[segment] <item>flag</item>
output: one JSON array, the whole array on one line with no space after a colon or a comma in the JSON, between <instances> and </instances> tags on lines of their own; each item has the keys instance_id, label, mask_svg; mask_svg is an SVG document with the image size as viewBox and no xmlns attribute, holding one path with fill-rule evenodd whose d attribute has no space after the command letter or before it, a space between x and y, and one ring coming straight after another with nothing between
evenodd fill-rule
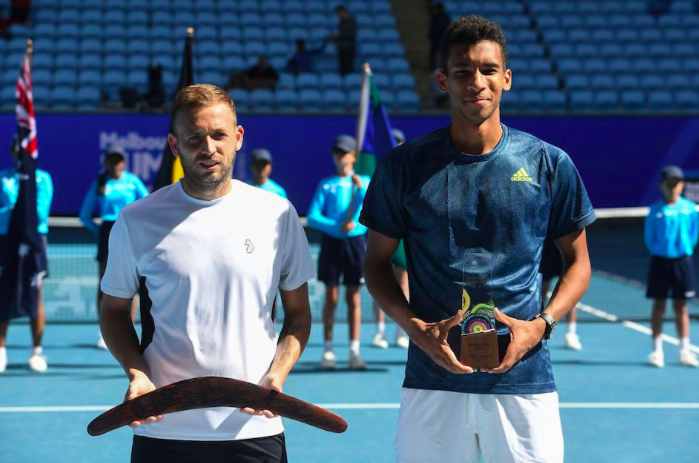
<instances>
[{"instance_id":1,"label":"flag","mask_svg":"<svg viewBox=\"0 0 699 463\"><path fill-rule=\"evenodd\" d=\"M38 231L36 169L37 148L36 125L32 90L30 62L31 56L31 43L22 62L16 88L17 103L16 110L18 129L15 146L17 155L16 166L19 186L17 201L12 211L4 248L0 257L0 310L9 311L9 317L13 318L35 314L38 306L39 289L47 270L45 260L41 258L45 250L43 241Z\"/></svg>"},{"instance_id":2,"label":"flag","mask_svg":"<svg viewBox=\"0 0 699 463\"><path fill-rule=\"evenodd\" d=\"M377 163L381 157L397 145L386 109L381 100L379 91L374 81L372 72L368 64L365 63L360 98L356 138L358 150L358 157L354 172L361 175L373 176Z\"/></svg>"},{"instance_id":3,"label":"flag","mask_svg":"<svg viewBox=\"0 0 699 463\"><path fill-rule=\"evenodd\" d=\"M161 163L152 190L155 191L163 187L177 182L184 175L181 164L180 159L174 156L169 144L166 142L161 159ZM190 28L186 39L179 81L175 94L181 89L194 83L194 74L192 60L193 29ZM172 133L172 124L169 128L169 133Z\"/></svg>"}]
</instances>

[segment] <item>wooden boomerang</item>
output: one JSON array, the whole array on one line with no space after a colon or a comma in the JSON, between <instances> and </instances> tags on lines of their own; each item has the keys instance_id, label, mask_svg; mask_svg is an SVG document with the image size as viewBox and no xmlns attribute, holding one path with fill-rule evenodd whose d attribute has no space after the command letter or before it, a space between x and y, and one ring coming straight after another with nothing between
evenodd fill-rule
<instances>
[{"instance_id":1,"label":"wooden boomerang","mask_svg":"<svg viewBox=\"0 0 699 463\"><path fill-rule=\"evenodd\" d=\"M144 420L149 417L181 411L214 407L226 407L266 409L280 416L295 420L330 432L341 433L347 429L347 422L339 415L286 394L240 380L220 377L201 377L184 380L165 386L123 403L107 411L93 420L88 426L87 431L92 436L98 436L136 421Z\"/></svg>"}]
</instances>

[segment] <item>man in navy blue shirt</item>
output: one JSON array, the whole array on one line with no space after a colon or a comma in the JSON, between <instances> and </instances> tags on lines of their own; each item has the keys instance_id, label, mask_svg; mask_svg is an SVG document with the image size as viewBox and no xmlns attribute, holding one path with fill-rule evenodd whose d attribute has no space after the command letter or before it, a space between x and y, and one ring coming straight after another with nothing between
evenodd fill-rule
<instances>
[{"instance_id":1,"label":"man in navy blue shirt","mask_svg":"<svg viewBox=\"0 0 699 463\"><path fill-rule=\"evenodd\" d=\"M507 46L501 26L481 17L471 16L453 22L443 37L439 89L450 96L451 126L434 131L394 149L381 161L370 183L359 222L370 228L364 273L370 292L387 314L405 329L411 339L396 441L397 461L426 463L447 461L478 462L481 455L486 462L563 462L563 441L556 390L547 343L555 325L577 303L588 287L591 272L584 228L596 217L577 170L566 153L532 136L501 124L499 107L503 92L511 89L512 73L507 68ZM460 336L461 298L466 289L475 303L494 301L501 358L500 366L487 371L477 371L460 363ZM566 269L543 313L539 265L545 236L554 238L566 262ZM409 303L393 277L391 259L401 238L405 242L410 288Z\"/></svg>"}]
</instances>

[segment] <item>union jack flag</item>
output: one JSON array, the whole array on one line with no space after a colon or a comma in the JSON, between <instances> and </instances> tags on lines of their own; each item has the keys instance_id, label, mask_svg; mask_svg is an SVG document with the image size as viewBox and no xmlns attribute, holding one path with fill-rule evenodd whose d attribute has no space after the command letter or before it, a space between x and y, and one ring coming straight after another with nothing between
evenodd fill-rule
<instances>
[{"instance_id":1,"label":"union jack flag","mask_svg":"<svg viewBox=\"0 0 699 463\"><path fill-rule=\"evenodd\" d=\"M37 149L36 126L31 80L31 70L30 65L31 51L28 51L22 62L16 88L17 103L16 110L18 129L13 149L16 160L16 172L19 185L17 200L13 209L4 245L0 251L0 321L27 315L34 316L37 312L39 292L43 278L47 272L44 244L38 230L36 167Z\"/></svg>"}]
</instances>

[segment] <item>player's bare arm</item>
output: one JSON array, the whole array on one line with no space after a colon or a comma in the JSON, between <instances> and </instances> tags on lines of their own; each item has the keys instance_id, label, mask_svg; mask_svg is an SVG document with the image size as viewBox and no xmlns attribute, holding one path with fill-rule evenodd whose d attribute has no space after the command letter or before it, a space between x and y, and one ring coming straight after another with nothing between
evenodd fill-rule
<instances>
[{"instance_id":1,"label":"player's bare arm","mask_svg":"<svg viewBox=\"0 0 699 463\"><path fill-rule=\"evenodd\" d=\"M260 383L260 385L281 392L284 383L293 366L303 351L309 339L311 327L311 315L307 283L305 283L298 288L290 291L280 291L284 313L284 321L277 346L277 351L269 372ZM271 418L277 415L268 410L257 410L245 407L244 412L255 415L263 415Z\"/></svg>"},{"instance_id":2,"label":"player's bare arm","mask_svg":"<svg viewBox=\"0 0 699 463\"><path fill-rule=\"evenodd\" d=\"M556 240L566 263L566 268L555 289L548 305L544 311L558 322L569 312L573 309L588 288L591 275L591 270L587 246L585 229L581 229ZM511 342L501 364L497 368L487 371L491 373L504 373L510 370L525 354L539 343L543 337L546 325L543 319L539 318L529 321L519 320L509 317L496 309L495 313L496 319L504 324L510 330Z\"/></svg>"},{"instance_id":3,"label":"player's bare arm","mask_svg":"<svg viewBox=\"0 0 699 463\"><path fill-rule=\"evenodd\" d=\"M149 377L146 366L141 355L138 336L135 330L131 317L131 309L132 299L123 299L105 294L102 300L100 315L100 328L105 341L110 351L123 368L129 380L129 385L124 400L128 401L156 389ZM162 416L148 418L142 421L135 421L130 425L133 427L154 422L162 418Z\"/></svg>"},{"instance_id":4,"label":"player's bare arm","mask_svg":"<svg viewBox=\"0 0 699 463\"><path fill-rule=\"evenodd\" d=\"M460 323L461 311L450 318L437 323L427 323L417 317L411 308L395 277L391 260L400 241L369 229L367 251L365 261L365 276L368 289L374 299L385 312L400 326L406 331L413 342L430 356L434 362L453 373L473 373L472 368L461 364L446 341L449 330Z\"/></svg>"}]
</instances>

